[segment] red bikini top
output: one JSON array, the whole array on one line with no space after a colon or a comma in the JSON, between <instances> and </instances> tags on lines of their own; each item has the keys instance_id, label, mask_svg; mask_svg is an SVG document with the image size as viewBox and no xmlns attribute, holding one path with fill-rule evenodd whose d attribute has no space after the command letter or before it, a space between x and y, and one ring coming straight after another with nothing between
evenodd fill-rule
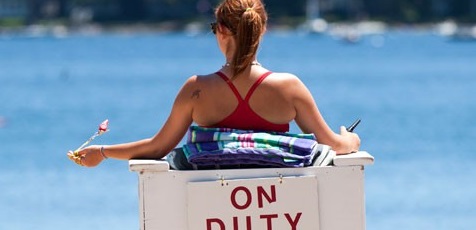
<instances>
[{"instance_id":1,"label":"red bikini top","mask_svg":"<svg viewBox=\"0 0 476 230\"><path fill-rule=\"evenodd\" d=\"M249 105L249 100L255 90L264 79L273 72L267 72L262 75L252 86L246 95L245 99L243 99L236 88L230 80L221 72L216 72L229 86L235 95L238 101L238 105L233 112L221 121L214 125L209 127L220 127L237 129L250 130L268 131L277 132L289 132L289 124L278 124L272 123L266 120L254 112Z\"/></svg>"}]
</instances>

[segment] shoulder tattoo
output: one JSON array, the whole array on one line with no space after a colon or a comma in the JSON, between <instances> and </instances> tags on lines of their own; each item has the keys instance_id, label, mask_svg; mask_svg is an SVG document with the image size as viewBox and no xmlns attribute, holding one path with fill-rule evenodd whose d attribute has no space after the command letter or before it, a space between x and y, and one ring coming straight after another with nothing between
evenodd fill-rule
<instances>
[{"instance_id":1,"label":"shoulder tattoo","mask_svg":"<svg viewBox=\"0 0 476 230\"><path fill-rule=\"evenodd\" d=\"M191 98L197 98L197 100L200 96L201 90L200 89L196 89L195 92L194 90L191 96Z\"/></svg>"}]
</instances>

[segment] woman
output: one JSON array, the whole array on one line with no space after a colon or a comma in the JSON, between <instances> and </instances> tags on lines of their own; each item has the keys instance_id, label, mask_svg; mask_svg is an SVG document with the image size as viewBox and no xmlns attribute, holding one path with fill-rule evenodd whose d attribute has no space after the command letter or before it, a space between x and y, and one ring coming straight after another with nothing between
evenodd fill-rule
<instances>
[{"instance_id":1,"label":"woman","mask_svg":"<svg viewBox=\"0 0 476 230\"><path fill-rule=\"evenodd\" d=\"M357 134L348 132L342 126L339 134L334 133L328 126L319 111L309 90L296 76L286 73L272 73L256 61L256 53L261 39L266 30L267 16L263 3L259 0L225 0L215 10L216 23L212 23L212 30L216 37L218 45L225 58L225 62L221 69L216 73L200 76L193 76L188 79L178 93L167 121L157 134L151 138L129 143L105 146L91 146L78 152L79 158L76 163L90 167L96 166L103 160L107 158L125 159L140 158L163 158L176 147L192 123L205 127L226 127L231 128L285 132L289 130L289 123L294 120L303 132L316 134L317 142L331 146L339 154L343 154L357 151L360 145L360 140Z\"/></svg>"}]
</instances>

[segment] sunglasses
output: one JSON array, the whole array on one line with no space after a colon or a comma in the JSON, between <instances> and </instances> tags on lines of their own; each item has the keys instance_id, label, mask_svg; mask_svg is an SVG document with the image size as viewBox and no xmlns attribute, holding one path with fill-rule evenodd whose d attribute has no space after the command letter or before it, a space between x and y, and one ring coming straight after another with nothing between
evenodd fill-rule
<instances>
[{"instance_id":1,"label":"sunglasses","mask_svg":"<svg viewBox=\"0 0 476 230\"><path fill-rule=\"evenodd\" d=\"M210 23L211 30L213 34L216 34L217 31L217 27L218 23L216 22L212 22L214 23Z\"/></svg>"}]
</instances>

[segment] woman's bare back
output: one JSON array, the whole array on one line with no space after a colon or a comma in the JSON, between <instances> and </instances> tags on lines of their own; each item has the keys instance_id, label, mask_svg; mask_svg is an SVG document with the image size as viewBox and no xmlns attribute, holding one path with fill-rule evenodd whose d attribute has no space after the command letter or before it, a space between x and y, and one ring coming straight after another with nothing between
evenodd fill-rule
<instances>
[{"instance_id":1,"label":"woman's bare back","mask_svg":"<svg viewBox=\"0 0 476 230\"><path fill-rule=\"evenodd\" d=\"M193 119L198 125L205 126L212 126L218 123L234 112L237 107L239 102L237 97L225 80L215 73L210 75L196 76L194 84L196 88L193 95ZM270 122L276 124L286 124L292 121L295 116L295 110L292 101L292 95L290 95L287 88L290 83L289 76L279 73L272 73L261 82L250 96L249 101L249 106L257 115ZM248 76L241 76L233 80L232 83L239 93L241 98L245 99L252 86L267 70L262 69Z\"/></svg>"}]
</instances>

